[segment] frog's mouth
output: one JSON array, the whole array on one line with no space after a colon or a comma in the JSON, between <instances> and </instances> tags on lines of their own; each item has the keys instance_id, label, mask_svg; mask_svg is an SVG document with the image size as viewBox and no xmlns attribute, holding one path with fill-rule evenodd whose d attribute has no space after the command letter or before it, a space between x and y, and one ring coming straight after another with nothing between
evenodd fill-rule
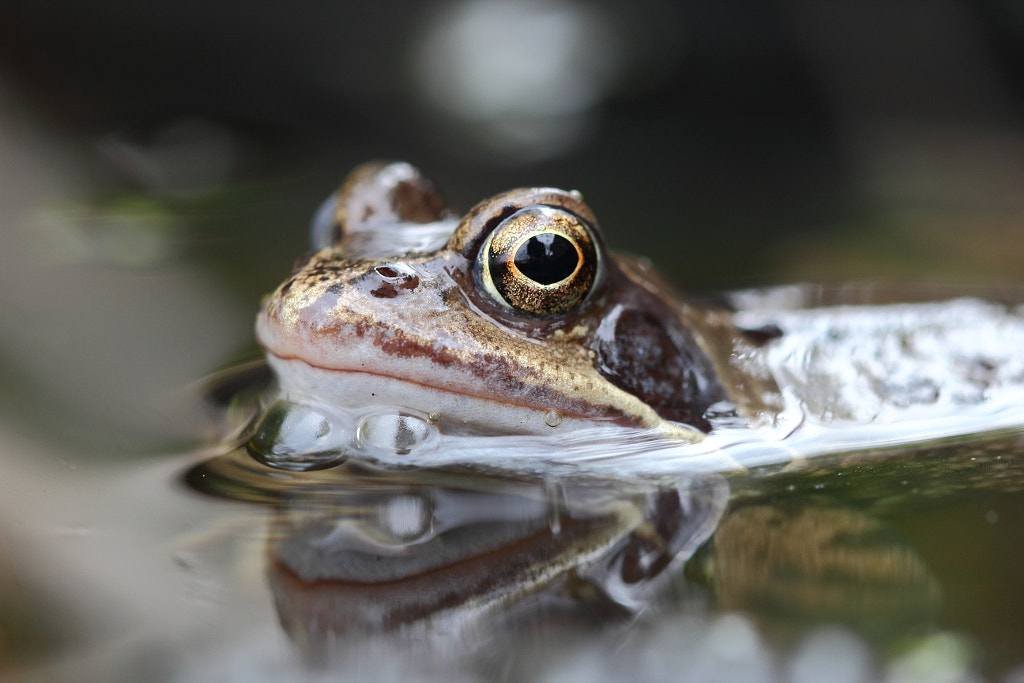
<instances>
[{"instance_id":1,"label":"frog's mouth","mask_svg":"<svg viewBox=\"0 0 1024 683\"><path fill-rule=\"evenodd\" d=\"M286 469L315 469L329 466L350 455L388 464L417 465L464 461L480 462L489 458L492 451L501 450L504 455L569 458L573 452L584 450L592 457L605 457L626 451L676 447L692 442L686 427L668 424L663 430L610 417L592 417L509 401L504 397L484 397L371 371L319 367L299 358L285 358L268 351L266 360L277 377L278 391L269 404L249 444L254 456L268 464Z\"/></svg>"},{"instance_id":2,"label":"frog's mouth","mask_svg":"<svg viewBox=\"0 0 1024 683\"><path fill-rule=\"evenodd\" d=\"M588 415L565 408L558 409L512 400L506 396L486 396L479 392L469 393L456 386L398 377L376 369L324 368L300 358L285 358L268 351L268 363L277 377L282 396L301 397L345 409L396 408L428 417L432 423L443 425L444 432L452 435L469 434L486 436L509 435L549 434L553 429L567 427L579 422L591 425L597 422L627 425L639 422L621 413L601 416Z\"/></svg>"}]
</instances>

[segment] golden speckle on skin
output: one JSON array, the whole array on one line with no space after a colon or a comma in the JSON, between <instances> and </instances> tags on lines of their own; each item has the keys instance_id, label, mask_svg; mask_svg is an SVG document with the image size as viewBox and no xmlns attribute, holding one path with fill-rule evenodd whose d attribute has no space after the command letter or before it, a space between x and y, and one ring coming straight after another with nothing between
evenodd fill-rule
<instances>
[{"instance_id":1,"label":"golden speckle on skin","mask_svg":"<svg viewBox=\"0 0 1024 683\"><path fill-rule=\"evenodd\" d=\"M575 327L568 331L561 329L555 330L552 336L555 341L566 341L585 338L589 330L587 326L578 323Z\"/></svg>"}]
</instances>

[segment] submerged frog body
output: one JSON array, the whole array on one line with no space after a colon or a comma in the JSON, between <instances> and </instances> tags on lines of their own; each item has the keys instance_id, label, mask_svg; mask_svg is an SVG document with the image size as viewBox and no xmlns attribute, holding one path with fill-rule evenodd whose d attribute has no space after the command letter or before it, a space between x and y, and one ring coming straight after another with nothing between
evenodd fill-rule
<instances>
[{"instance_id":1,"label":"submerged frog body","mask_svg":"<svg viewBox=\"0 0 1024 683\"><path fill-rule=\"evenodd\" d=\"M579 193L546 188L512 190L480 203L459 220L414 167L399 163L361 166L319 213L313 229L313 252L265 302L255 327L278 385L249 447L259 460L282 469L318 469L352 457L392 465L472 464L504 468L629 463L664 472L788 461L799 439L783 442L798 426L825 451L887 438L886 426L928 405L936 424L975 405L1001 412L999 425L1024 423L1018 409L1024 368L1015 352L1024 341L1024 321L1008 308L972 300L937 306L807 308L809 289L783 289L734 297L741 310L700 307L678 298L645 262L616 255L605 247L594 216ZM950 428L920 437L945 436L965 429ZM832 427L872 426L855 433Z\"/></svg>"}]
</instances>

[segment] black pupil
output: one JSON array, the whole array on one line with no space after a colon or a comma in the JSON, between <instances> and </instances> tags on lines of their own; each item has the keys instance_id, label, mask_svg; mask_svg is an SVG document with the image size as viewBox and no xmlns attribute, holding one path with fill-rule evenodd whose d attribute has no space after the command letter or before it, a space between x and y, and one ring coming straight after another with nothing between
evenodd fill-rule
<instances>
[{"instance_id":1,"label":"black pupil","mask_svg":"<svg viewBox=\"0 0 1024 683\"><path fill-rule=\"evenodd\" d=\"M549 233L532 236L521 245L515 254L514 261L517 269L527 277L543 285L550 285L564 280L576 270L579 260L578 251L570 241L561 235Z\"/></svg>"}]
</instances>

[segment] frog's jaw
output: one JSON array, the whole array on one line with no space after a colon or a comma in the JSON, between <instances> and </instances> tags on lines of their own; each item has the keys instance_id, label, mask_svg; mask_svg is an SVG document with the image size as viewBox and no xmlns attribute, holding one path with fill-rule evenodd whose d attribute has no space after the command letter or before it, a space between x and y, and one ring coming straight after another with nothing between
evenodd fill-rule
<instances>
[{"instance_id":1,"label":"frog's jaw","mask_svg":"<svg viewBox=\"0 0 1024 683\"><path fill-rule=\"evenodd\" d=\"M342 408L371 411L392 408L424 416L446 433L488 435L529 434L546 434L557 428L579 422L582 418L564 417L556 413L494 399L489 399L393 377L376 372L319 368L299 359L285 359L270 353L267 361L278 378L282 394L291 397L316 397L319 402Z\"/></svg>"},{"instance_id":2,"label":"frog's jaw","mask_svg":"<svg viewBox=\"0 0 1024 683\"><path fill-rule=\"evenodd\" d=\"M335 450L373 461L392 464L423 464L449 460L455 451L470 449L478 455L487 448L506 449L506 454L515 457L528 452L539 455L591 443L598 449L604 444L626 441L664 446L685 444L694 441L688 428L664 422L664 427L627 426L613 420L558 413L530 406L514 404L500 398L480 397L370 372L319 368L299 359L281 357L268 352L268 362L278 379L277 404L301 416L294 422L317 426L325 436L294 435L297 443L315 444L315 450Z\"/></svg>"}]
</instances>

